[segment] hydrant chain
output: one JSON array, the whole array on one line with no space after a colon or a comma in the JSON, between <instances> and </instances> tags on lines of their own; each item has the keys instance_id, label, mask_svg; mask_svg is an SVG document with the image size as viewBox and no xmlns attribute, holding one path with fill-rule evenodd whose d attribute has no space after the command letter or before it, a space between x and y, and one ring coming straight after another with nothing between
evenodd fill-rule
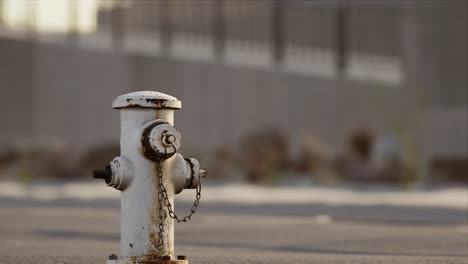
<instances>
[{"instance_id":1,"label":"hydrant chain","mask_svg":"<svg viewBox=\"0 0 468 264\"><path fill-rule=\"evenodd\" d=\"M162 166L159 161L157 164L157 171L159 183L158 186L158 192L159 190L158 197L159 203L164 202L164 204L167 208L169 216L173 219L177 221L178 223L183 222L188 222L191 218L191 217L196 211L199 205L201 197L201 178L199 174L199 183L196 188L196 197L194 202L190 210L190 213L182 218L183 219L179 218L172 208L172 204L170 203L166 189L163 183L163 177ZM193 169L192 172L193 174Z\"/></svg>"}]
</instances>

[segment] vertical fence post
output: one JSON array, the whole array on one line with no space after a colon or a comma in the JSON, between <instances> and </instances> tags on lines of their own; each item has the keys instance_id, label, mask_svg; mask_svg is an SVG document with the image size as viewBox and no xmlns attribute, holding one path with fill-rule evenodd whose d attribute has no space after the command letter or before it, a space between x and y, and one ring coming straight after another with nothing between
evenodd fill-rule
<instances>
[{"instance_id":1,"label":"vertical fence post","mask_svg":"<svg viewBox=\"0 0 468 264\"><path fill-rule=\"evenodd\" d=\"M68 9L69 15L69 22L70 24L68 30L68 43L71 45L76 45L78 40L79 29L78 20L78 15L79 10L78 1L70 1L69 4L69 11Z\"/></svg>"},{"instance_id":2,"label":"vertical fence post","mask_svg":"<svg viewBox=\"0 0 468 264\"><path fill-rule=\"evenodd\" d=\"M172 18L171 7L171 1L163 0L159 2L160 33L161 53L165 56L169 56L169 55L171 51L172 33L171 16Z\"/></svg>"},{"instance_id":3,"label":"vertical fence post","mask_svg":"<svg viewBox=\"0 0 468 264\"><path fill-rule=\"evenodd\" d=\"M111 18L112 46L117 49L118 49L122 48L123 44L124 30L124 9L122 6L118 5L114 7L113 8L111 12Z\"/></svg>"},{"instance_id":4,"label":"vertical fence post","mask_svg":"<svg viewBox=\"0 0 468 264\"><path fill-rule=\"evenodd\" d=\"M213 0L213 18L212 22L213 28L213 40L214 56L216 61L221 62L223 59L225 51L225 44L226 39L225 30L225 21L224 4L224 0Z\"/></svg>"},{"instance_id":5,"label":"vertical fence post","mask_svg":"<svg viewBox=\"0 0 468 264\"><path fill-rule=\"evenodd\" d=\"M336 35L336 66L340 77L344 77L347 66L348 60L348 33L347 26L349 11L349 7L344 3L340 1L336 9L336 15L335 19L336 27L335 33Z\"/></svg>"},{"instance_id":6,"label":"vertical fence post","mask_svg":"<svg viewBox=\"0 0 468 264\"><path fill-rule=\"evenodd\" d=\"M4 3L2 2L0 2L0 25L1 27L4 22L3 11L3 7Z\"/></svg>"},{"instance_id":7,"label":"vertical fence post","mask_svg":"<svg viewBox=\"0 0 468 264\"><path fill-rule=\"evenodd\" d=\"M285 51L285 10L286 6L283 0L274 0L272 8L271 24L272 34L272 55L275 66L280 66L284 59Z\"/></svg>"},{"instance_id":8,"label":"vertical fence post","mask_svg":"<svg viewBox=\"0 0 468 264\"><path fill-rule=\"evenodd\" d=\"M36 26L37 20L37 15L38 3L34 1L30 1L32 2L27 2L26 1L25 6L27 13L27 17L23 18L27 21L24 21L25 26L26 36L31 39L35 39L37 36L37 24ZM0 2L1 7L3 3Z\"/></svg>"}]
</instances>

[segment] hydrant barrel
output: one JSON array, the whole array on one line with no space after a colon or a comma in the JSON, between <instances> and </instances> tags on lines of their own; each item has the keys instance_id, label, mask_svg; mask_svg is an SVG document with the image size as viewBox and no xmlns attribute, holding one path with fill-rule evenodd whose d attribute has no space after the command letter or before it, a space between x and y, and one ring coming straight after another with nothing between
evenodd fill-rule
<instances>
[{"instance_id":1,"label":"hydrant barrel","mask_svg":"<svg viewBox=\"0 0 468 264\"><path fill-rule=\"evenodd\" d=\"M116 98L113 103L113 108L120 110L121 121L120 156L113 159L105 170L97 170L92 174L96 178L104 179L107 185L121 191L121 233L120 256L117 260L108 260L108 263L127 263L131 261L139 263L158 263L165 259L174 259L174 218L179 222L187 222L194 212L193 206L190 214L182 218L178 218L174 211L174 195L185 189L196 189L195 210L198 205L201 194L201 179L207 176L206 170L200 168L198 160L191 158L185 158L177 152L181 142L181 136L174 126L174 111L181 108L181 102L174 97L166 94L150 91L143 91L122 95Z\"/></svg>"},{"instance_id":2,"label":"hydrant barrel","mask_svg":"<svg viewBox=\"0 0 468 264\"><path fill-rule=\"evenodd\" d=\"M167 255L174 256L174 221L168 217L164 217L164 223L159 222L158 184L154 161L147 158L142 154L140 142L143 131L142 125L155 120L163 120L174 126L174 110L181 108L181 102L174 97L160 93L148 91L125 94L117 97L112 105L114 109L119 109L121 117L121 135L120 142L121 156L131 157L133 165L133 177L132 182L128 188L122 192L121 207L121 240L120 251L123 258L138 256L154 255L161 256ZM158 247L158 224L164 224L166 240L161 253ZM174 195L171 181L163 182L168 188L168 195L170 202L174 204Z\"/></svg>"},{"instance_id":3,"label":"hydrant barrel","mask_svg":"<svg viewBox=\"0 0 468 264\"><path fill-rule=\"evenodd\" d=\"M158 184L158 180L155 175L155 162L142 155L140 141L144 129L143 125L156 120L163 120L174 126L174 110L181 108L181 102L174 97L160 93L148 91L143 91L122 95L116 98L113 104L113 109L119 109L121 114L121 137L120 141L121 155L131 158L134 176L130 185L122 194L121 203L121 257L126 258L137 256L148 256L152 255L161 256L167 255L174 256L174 221L166 216L163 223L159 222ZM161 253L158 249L158 224L164 224L166 240ZM163 182L168 188L168 196L172 205L174 195L171 181ZM168 164L164 164L166 169Z\"/></svg>"}]
</instances>

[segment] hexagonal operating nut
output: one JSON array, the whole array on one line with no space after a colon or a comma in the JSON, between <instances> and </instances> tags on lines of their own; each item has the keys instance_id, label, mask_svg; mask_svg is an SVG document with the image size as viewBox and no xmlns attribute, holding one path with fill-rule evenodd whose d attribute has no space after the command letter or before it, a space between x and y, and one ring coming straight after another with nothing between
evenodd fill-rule
<instances>
[{"instance_id":1,"label":"hexagonal operating nut","mask_svg":"<svg viewBox=\"0 0 468 264\"><path fill-rule=\"evenodd\" d=\"M175 143L176 145L177 140L176 136L171 132L167 131L164 133L163 134L161 140L162 144L166 147L172 147Z\"/></svg>"}]
</instances>

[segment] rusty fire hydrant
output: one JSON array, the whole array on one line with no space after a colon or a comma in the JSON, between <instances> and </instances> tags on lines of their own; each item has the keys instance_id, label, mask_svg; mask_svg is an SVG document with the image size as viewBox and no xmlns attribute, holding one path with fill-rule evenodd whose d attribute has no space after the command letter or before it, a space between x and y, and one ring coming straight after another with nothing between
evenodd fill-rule
<instances>
[{"instance_id":1,"label":"rusty fire hydrant","mask_svg":"<svg viewBox=\"0 0 468 264\"><path fill-rule=\"evenodd\" d=\"M102 170L96 170L92 173L94 178L104 179L107 185L121 191L121 234L120 257L113 255L109 256L108 264L132 263L188 263L185 256L174 257L174 220L181 222L187 222L197 208L201 195L201 178L206 177L206 171L200 168L199 162L192 158L185 158L177 152L181 143L180 133L174 128L174 111L181 108L181 102L174 97L161 93L150 91L142 91L122 95L116 98L113 103L113 109L120 109L121 123L120 156L115 158ZM179 193L184 189L196 189L196 198L189 215L179 218L174 212L174 195Z\"/></svg>"}]
</instances>

